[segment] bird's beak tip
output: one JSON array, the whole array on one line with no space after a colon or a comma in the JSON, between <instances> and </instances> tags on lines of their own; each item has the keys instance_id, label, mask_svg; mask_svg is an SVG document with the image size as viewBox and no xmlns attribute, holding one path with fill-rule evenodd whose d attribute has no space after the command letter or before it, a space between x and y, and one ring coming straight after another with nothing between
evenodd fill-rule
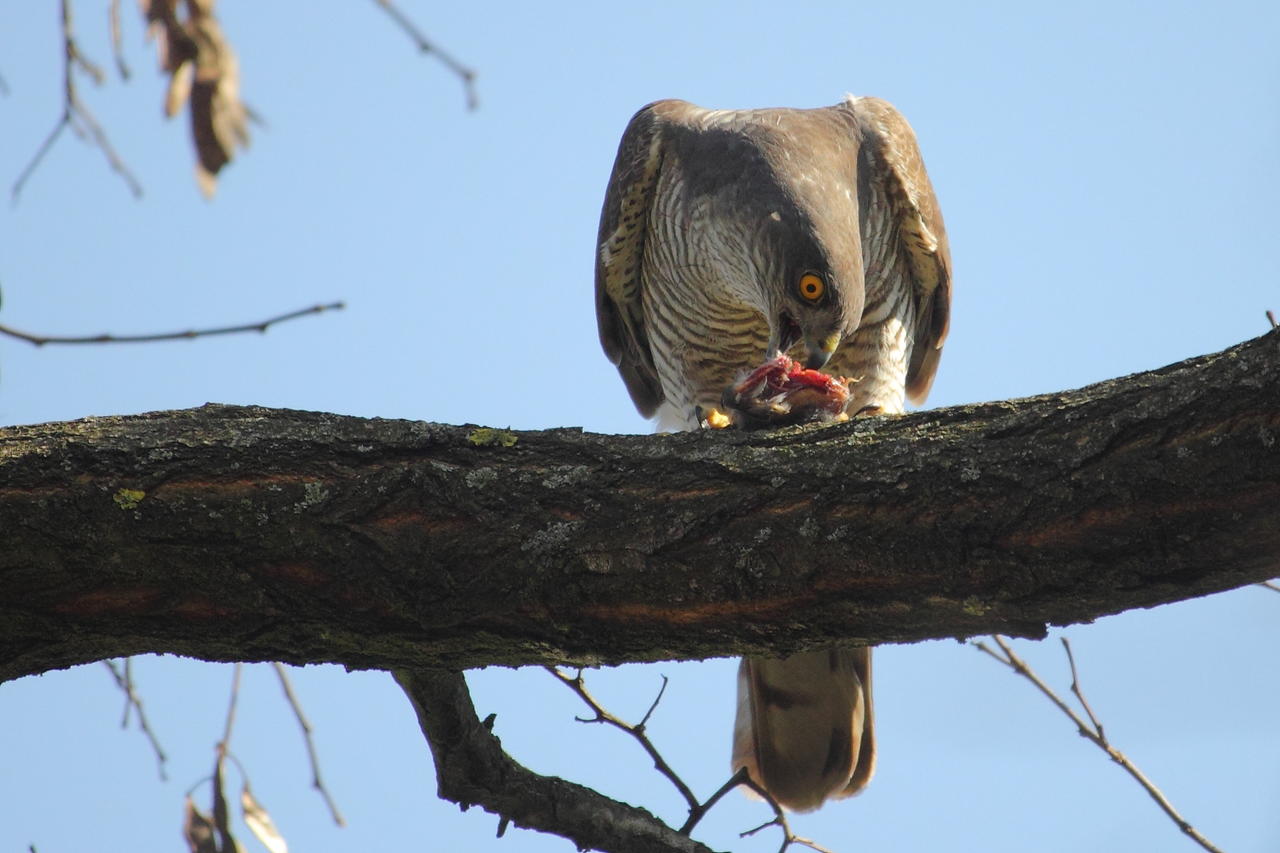
<instances>
[{"instance_id":1,"label":"bird's beak tip","mask_svg":"<svg viewBox=\"0 0 1280 853\"><path fill-rule=\"evenodd\" d=\"M805 365L807 369L819 369L826 365L839 345L841 335L834 333L819 341L808 341L806 346L807 354Z\"/></svg>"}]
</instances>

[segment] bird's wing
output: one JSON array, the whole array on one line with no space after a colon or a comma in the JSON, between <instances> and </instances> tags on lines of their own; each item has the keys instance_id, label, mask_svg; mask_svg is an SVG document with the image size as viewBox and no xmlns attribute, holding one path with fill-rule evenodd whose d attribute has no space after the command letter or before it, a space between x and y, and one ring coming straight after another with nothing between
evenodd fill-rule
<instances>
[{"instance_id":1,"label":"bird's wing","mask_svg":"<svg viewBox=\"0 0 1280 853\"><path fill-rule=\"evenodd\" d=\"M645 327L642 299L642 270L649 211L662 166L664 154L661 111L666 102L658 102L640 109L629 123L623 135L608 184L599 227L595 276L598 329L603 350L617 367L638 410L646 417L653 417L664 398Z\"/></svg>"},{"instance_id":2,"label":"bird's wing","mask_svg":"<svg viewBox=\"0 0 1280 853\"><path fill-rule=\"evenodd\" d=\"M913 132L906 120L892 105L876 97L849 98L846 104L855 114L863 131L863 148L881 168L902 248L906 253L914 281L916 302L916 329L906 388L908 398L917 403L922 402L930 390L948 330L951 298L951 260L945 226Z\"/></svg>"}]
</instances>

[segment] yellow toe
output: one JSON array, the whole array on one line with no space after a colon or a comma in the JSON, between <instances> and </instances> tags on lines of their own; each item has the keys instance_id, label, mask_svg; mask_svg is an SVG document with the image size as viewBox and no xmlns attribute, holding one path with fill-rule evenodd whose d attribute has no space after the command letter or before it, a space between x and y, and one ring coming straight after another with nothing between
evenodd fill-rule
<instances>
[{"instance_id":1,"label":"yellow toe","mask_svg":"<svg viewBox=\"0 0 1280 853\"><path fill-rule=\"evenodd\" d=\"M715 408L712 408L704 412L703 420L708 428L719 429L723 429L732 426L732 419L727 415Z\"/></svg>"}]
</instances>

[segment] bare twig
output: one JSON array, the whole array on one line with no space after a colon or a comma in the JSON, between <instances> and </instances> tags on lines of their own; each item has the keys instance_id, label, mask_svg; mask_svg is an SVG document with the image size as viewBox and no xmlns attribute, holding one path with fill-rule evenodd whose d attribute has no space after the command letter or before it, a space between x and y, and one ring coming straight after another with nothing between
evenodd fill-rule
<instances>
[{"instance_id":1,"label":"bare twig","mask_svg":"<svg viewBox=\"0 0 1280 853\"><path fill-rule=\"evenodd\" d=\"M120 6L120 0L111 0L108 11L110 35L113 54L118 71L122 79L128 80L132 74L124 58L122 44Z\"/></svg>"},{"instance_id":2,"label":"bare twig","mask_svg":"<svg viewBox=\"0 0 1280 853\"><path fill-rule=\"evenodd\" d=\"M1267 318L1270 323L1272 329L1276 329L1279 324L1273 312L1268 309L1265 313Z\"/></svg>"},{"instance_id":3,"label":"bare twig","mask_svg":"<svg viewBox=\"0 0 1280 853\"><path fill-rule=\"evenodd\" d=\"M53 336L32 334L0 324L0 334L41 346L48 344L97 344L155 342L249 332L265 332L272 326L295 319L332 310L343 310L345 306L344 302L325 303L275 316L259 322L231 326L163 333L132 335L122 335L102 334L90 336Z\"/></svg>"},{"instance_id":4,"label":"bare twig","mask_svg":"<svg viewBox=\"0 0 1280 853\"><path fill-rule=\"evenodd\" d=\"M833 853L827 848L823 847L810 839L796 835L791 829L784 812L779 803L763 788L749 778L743 769L738 775L746 777L741 783L763 799L775 811L773 819L750 830L740 833L740 837L749 837L771 826L777 826L783 831L783 840L778 853L784 853L791 845L800 845L811 848L819 853Z\"/></svg>"},{"instance_id":5,"label":"bare twig","mask_svg":"<svg viewBox=\"0 0 1280 853\"><path fill-rule=\"evenodd\" d=\"M779 853L794 844L806 846L821 853L831 853L811 840L795 835L791 829L781 806L768 792L751 780L745 768L741 768L704 802L699 802L691 790L667 764L645 732L645 727L660 702L668 683L666 676L662 676L663 685L639 724L629 724L608 711L587 691L581 670L572 678L553 666L544 668L579 696L595 715L591 718L574 718L583 723L606 723L626 732L636 739L653 760L655 768L672 783L686 800L689 810L689 817L679 830L682 835L689 835L705 815L729 792L740 785L749 788L769 804L774 812L774 818L761 826L741 833L744 838L771 826L779 826L784 836Z\"/></svg>"},{"instance_id":6,"label":"bare twig","mask_svg":"<svg viewBox=\"0 0 1280 853\"><path fill-rule=\"evenodd\" d=\"M580 697L595 714L594 718L575 718L582 723L602 723L611 725L631 735L641 746L653 761L655 769L669 780L686 801L691 813L699 807L699 801L688 786L671 768L645 733L645 725L660 699L668 680L663 675L663 687L642 720L639 724L629 724L604 709L586 689L581 670L572 678L556 668L548 666L546 670Z\"/></svg>"},{"instance_id":7,"label":"bare twig","mask_svg":"<svg viewBox=\"0 0 1280 853\"><path fill-rule=\"evenodd\" d=\"M1265 581L1258 584L1260 586L1271 590L1280 593L1280 585L1275 582L1271 581Z\"/></svg>"},{"instance_id":8,"label":"bare twig","mask_svg":"<svg viewBox=\"0 0 1280 853\"><path fill-rule=\"evenodd\" d=\"M1066 637L1061 637L1061 641L1068 659L1072 680L1070 688L1089 718L1091 723L1099 738L1106 742L1106 737L1103 727L1084 696L1080 687L1076 665L1069 641Z\"/></svg>"},{"instance_id":9,"label":"bare twig","mask_svg":"<svg viewBox=\"0 0 1280 853\"><path fill-rule=\"evenodd\" d=\"M294 712L303 734L313 775L312 785L322 796L331 813L333 819L338 826L345 826L345 821L339 811L333 798L323 782L320 773L318 758L313 739L313 729L303 712L301 705L294 692L286 668L276 661L273 666L278 676L284 693Z\"/></svg>"},{"instance_id":10,"label":"bare twig","mask_svg":"<svg viewBox=\"0 0 1280 853\"><path fill-rule=\"evenodd\" d=\"M106 76L101 67L87 57L79 48L78 43L74 38L70 0L63 0L61 6L65 53L66 61L78 67L93 80L96 85L102 85L106 80Z\"/></svg>"},{"instance_id":11,"label":"bare twig","mask_svg":"<svg viewBox=\"0 0 1280 853\"><path fill-rule=\"evenodd\" d=\"M390 0L375 0L415 43L421 52L435 54L439 60L461 79L466 97L468 110L475 110L479 104L474 84L476 75L474 71L461 63L452 56L426 38L413 22Z\"/></svg>"},{"instance_id":12,"label":"bare twig","mask_svg":"<svg viewBox=\"0 0 1280 853\"><path fill-rule=\"evenodd\" d=\"M134 703L131 697L127 696L122 716L121 728L126 728L131 718L131 713ZM132 657L126 657L124 660L123 672L124 680L129 687L132 688ZM109 666L110 661L106 661Z\"/></svg>"},{"instance_id":13,"label":"bare twig","mask_svg":"<svg viewBox=\"0 0 1280 853\"><path fill-rule=\"evenodd\" d=\"M111 168L122 176L135 198L143 195L141 186L111 145L104 131L92 114L79 99L75 84L74 72L77 67L99 83L105 78L103 72L80 51L74 37L71 0L61 0L61 19L64 49L63 111L57 122L12 186L11 199L16 203L25 184L65 129L70 127L81 136L87 135L106 157Z\"/></svg>"},{"instance_id":14,"label":"bare twig","mask_svg":"<svg viewBox=\"0 0 1280 853\"><path fill-rule=\"evenodd\" d=\"M1185 834L1210 853L1223 853L1214 845L1181 816L1155 784L1124 754L1110 744L1080 691L1073 658L1068 644L1063 640L1071 666L1073 683L1071 688L1085 709L1092 723L1087 723L1030 669L1026 662L1015 654L1005 639L998 635L992 635L993 639L1003 652L1003 656L990 648L986 643L980 641L972 643L975 647L1030 681L1044 695L1075 723L1079 733L1107 753L1110 758L1125 769L1144 789L1177 826Z\"/></svg>"},{"instance_id":15,"label":"bare twig","mask_svg":"<svg viewBox=\"0 0 1280 853\"><path fill-rule=\"evenodd\" d=\"M669 683L669 680L665 674L660 675L662 680L662 684L649 708L635 727L638 731L643 731L651 717L657 708L662 698Z\"/></svg>"},{"instance_id":16,"label":"bare twig","mask_svg":"<svg viewBox=\"0 0 1280 853\"><path fill-rule=\"evenodd\" d=\"M699 804L691 810L688 818L679 831L686 835L690 834L703 817L727 794L739 786L749 783L749 777L746 768L740 768L715 792L704 802Z\"/></svg>"},{"instance_id":17,"label":"bare twig","mask_svg":"<svg viewBox=\"0 0 1280 853\"><path fill-rule=\"evenodd\" d=\"M666 851L670 853L711 853L709 848L672 829L646 811L602 796L593 790L574 783L533 773L506 754L487 724L478 718L461 673L429 669L397 671L395 677L411 700L423 732L429 742L437 772L438 795L467 807L478 805L520 827L553 833L569 839L582 849Z\"/></svg>"},{"instance_id":18,"label":"bare twig","mask_svg":"<svg viewBox=\"0 0 1280 853\"><path fill-rule=\"evenodd\" d=\"M149 741L156 756L159 775L162 781L168 779L165 767L167 757L146 717L141 700L134 688L131 670L131 659L126 658L123 669L118 668L114 661L104 660L104 664L112 674L119 688L124 692L126 700L121 727L127 728L132 710L136 709L139 727Z\"/></svg>"},{"instance_id":19,"label":"bare twig","mask_svg":"<svg viewBox=\"0 0 1280 853\"><path fill-rule=\"evenodd\" d=\"M228 754L229 743L233 728L235 718L243 664L236 662L233 672L232 684L227 715L225 720L223 737L216 746L220 757Z\"/></svg>"}]
</instances>

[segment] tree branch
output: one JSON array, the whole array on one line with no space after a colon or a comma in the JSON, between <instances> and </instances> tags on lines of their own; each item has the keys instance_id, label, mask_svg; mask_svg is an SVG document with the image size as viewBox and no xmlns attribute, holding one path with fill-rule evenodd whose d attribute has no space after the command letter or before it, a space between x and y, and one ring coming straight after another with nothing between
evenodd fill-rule
<instances>
[{"instance_id":1,"label":"tree branch","mask_svg":"<svg viewBox=\"0 0 1280 853\"><path fill-rule=\"evenodd\" d=\"M273 667L277 675L286 698L292 709L302 731L312 773L312 787L322 796L335 824L340 827L345 826L346 823L337 806L335 800L321 778L318 756L313 737L313 728L304 713L301 705L294 691L286 669L282 664L273 663Z\"/></svg>"},{"instance_id":2,"label":"tree branch","mask_svg":"<svg viewBox=\"0 0 1280 853\"><path fill-rule=\"evenodd\" d=\"M548 666L545 670L575 693L596 715L592 718L576 718L579 722L608 724L632 736L645 751L653 763L655 769L673 785L684 799L692 815L700 806L699 801L685 782L674 771L662 756L645 731L648 720L659 703L667 685L667 678L663 675L663 684L649 710L639 724L629 724L607 710L587 690L581 669L575 676L569 676L554 667Z\"/></svg>"},{"instance_id":3,"label":"tree branch","mask_svg":"<svg viewBox=\"0 0 1280 853\"><path fill-rule=\"evenodd\" d=\"M112 145L96 119L79 98L75 83L74 71L79 68L100 84L105 78L103 72L82 53L74 36L71 0L61 0L60 12L64 52L63 75L63 110L57 122L12 186L10 199L16 203L25 184L65 129L70 127L83 137L87 134L103 153L112 169L124 179L133 195L140 198L143 193L142 187Z\"/></svg>"},{"instance_id":4,"label":"tree branch","mask_svg":"<svg viewBox=\"0 0 1280 853\"><path fill-rule=\"evenodd\" d=\"M1089 717L1088 724L1015 653L1005 639L995 634L992 638L1000 648L1001 653L997 653L981 641L974 642L974 646L1028 680L1076 725L1078 733L1096 745L1135 780L1179 829L1209 853L1223 853L1220 849L1204 836L1177 811L1164 794L1126 755L1108 741L1102 726L1080 689L1075 663L1068 641L1063 637L1062 642L1069 660L1072 678L1071 690Z\"/></svg>"},{"instance_id":5,"label":"tree branch","mask_svg":"<svg viewBox=\"0 0 1280 853\"><path fill-rule=\"evenodd\" d=\"M317 304L310 307L281 314L258 322L228 326L160 333L150 333L131 335L115 335L107 333L85 336L67 336L37 335L0 324L0 335L20 340L39 346L50 344L88 344L147 343L251 332L265 333L271 326L303 317L334 310L341 310L345 308L343 301L325 304Z\"/></svg>"},{"instance_id":6,"label":"tree branch","mask_svg":"<svg viewBox=\"0 0 1280 853\"><path fill-rule=\"evenodd\" d=\"M464 810L475 804L521 827L557 834L572 840L581 849L601 849L619 853L663 853L710 853L710 849L672 830L647 811L609 799L588 788L558 778L538 775L509 758L491 731L492 718L483 723L478 719L462 674L440 670L400 670L395 677L414 705L422 731L429 741L436 768L439 796L460 804Z\"/></svg>"},{"instance_id":7,"label":"tree branch","mask_svg":"<svg viewBox=\"0 0 1280 853\"><path fill-rule=\"evenodd\" d=\"M1046 623L1065 624L1216 592L1280 575L1280 334L1279 330L1226 351L1072 392L761 434L592 435L569 429L528 433L226 406L0 429L0 679L143 652L170 652L214 660L333 662L361 668L597 663L793 651L835 641L890 642L990 633L1043 636Z\"/></svg>"},{"instance_id":8,"label":"tree branch","mask_svg":"<svg viewBox=\"0 0 1280 853\"><path fill-rule=\"evenodd\" d=\"M168 781L165 766L167 757L147 719L141 699L136 692L132 677L131 658L126 658L119 669L113 660L101 661L110 671L117 685L126 696L125 708L120 728L127 728L132 712L136 709L139 728L147 738L156 756L159 776L162 781Z\"/></svg>"},{"instance_id":9,"label":"tree branch","mask_svg":"<svg viewBox=\"0 0 1280 853\"><path fill-rule=\"evenodd\" d=\"M434 54L447 68L459 78L463 85L468 110L475 110L478 106L478 97L475 87L476 74L474 70L464 65L450 54L428 39L409 17L390 0L374 0L411 39L422 53Z\"/></svg>"}]
</instances>

